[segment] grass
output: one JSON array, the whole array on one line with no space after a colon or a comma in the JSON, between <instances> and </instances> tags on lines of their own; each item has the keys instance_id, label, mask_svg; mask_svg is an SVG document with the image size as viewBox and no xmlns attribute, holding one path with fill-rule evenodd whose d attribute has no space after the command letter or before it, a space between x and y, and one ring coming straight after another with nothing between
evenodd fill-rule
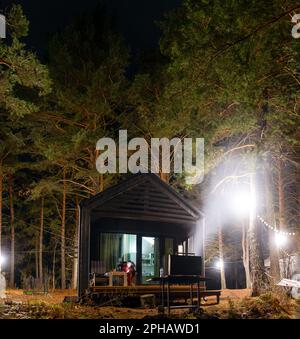
<instances>
[{"instance_id":1,"label":"grass","mask_svg":"<svg viewBox=\"0 0 300 339\"><path fill-rule=\"evenodd\" d=\"M195 315L197 318L210 317L221 319L289 319L294 317L295 311L295 303L291 299L269 293L265 293L259 297L253 298L247 297L240 300L227 300L227 305L223 304L218 307L208 308Z\"/></svg>"}]
</instances>

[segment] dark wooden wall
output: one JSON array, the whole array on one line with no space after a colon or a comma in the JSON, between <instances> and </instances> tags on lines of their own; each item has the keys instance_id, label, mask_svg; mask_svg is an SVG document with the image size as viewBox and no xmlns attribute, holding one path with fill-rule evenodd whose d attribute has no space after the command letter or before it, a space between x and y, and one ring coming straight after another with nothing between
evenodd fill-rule
<instances>
[{"instance_id":1,"label":"dark wooden wall","mask_svg":"<svg viewBox=\"0 0 300 339\"><path fill-rule=\"evenodd\" d=\"M143 174L134 176L123 182L81 203L80 210L79 251L79 288L78 292L80 296L88 289L91 253L91 240L97 232L108 232L131 233L147 236L160 237L167 237L174 238L177 243L187 239L190 235L196 233L199 244L198 255L204 256L204 224L198 221L203 219L203 214L190 204L184 199L168 185L160 180L156 175L148 174Z\"/></svg>"}]
</instances>

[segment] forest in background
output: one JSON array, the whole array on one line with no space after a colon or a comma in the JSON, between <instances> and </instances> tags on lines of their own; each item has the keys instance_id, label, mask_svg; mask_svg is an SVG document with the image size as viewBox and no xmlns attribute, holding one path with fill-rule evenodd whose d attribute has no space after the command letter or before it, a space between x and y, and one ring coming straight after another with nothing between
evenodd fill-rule
<instances>
[{"instance_id":1,"label":"forest in background","mask_svg":"<svg viewBox=\"0 0 300 339\"><path fill-rule=\"evenodd\" d=\"M160 177L189 198L206 213L208 229L215 230L208 240L208 259L216 257L228 260L242 260L255 295L269 284L264 274L263 259L270 256L270 277L279 278L279 259L285 254L273 245L274 232L264 232L256 213L283 231L296 232L288 252L299 252L300 183L299 176L299 127L300 43L291 36L291 18L300 8L294 1L226 1L184 0L179 8L168 13L159 25L162 31L160 49L141 55L133 75L130 49L116 30L104 8L100 6L90 13L77 18L74 22L52 37L49 43L47 63L42 64L36 55L26 48L22 40L29 33L29 23L19 5L13 6L7 14L8 37L0 41L0 239L2 254L7 256L8 260L3 269L7 274L10 286L20 286L23 276L32 275L42 280L45 275L53 278L52 285L57 288L76 287L78 234L79 202L122 180L124 176L98 173L95 166L99 153L95 147L97 140L105 136L117 139L119 129L128 129L128 138L142 137L149 141L154 137L205 138L205 181L195 187L184 185L184 176L160 173ZM237 187L245 187L255 194L259 210L244 218L227 218L226 197ZM240 226L238 234L231 242L232 227Z\"/></svg>"}]
</instances>

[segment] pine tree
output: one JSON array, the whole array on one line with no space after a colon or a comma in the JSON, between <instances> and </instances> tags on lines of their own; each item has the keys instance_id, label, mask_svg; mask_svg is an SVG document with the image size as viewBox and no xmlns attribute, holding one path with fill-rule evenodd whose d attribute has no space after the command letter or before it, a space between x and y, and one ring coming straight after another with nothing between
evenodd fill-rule
<instances>
[{"instance_id":1,"label":"pine tree","mask_svg":"<svg viewBox=\"0 0 300 339\"><path fill-rule=\"evenodd\" d=\"M162 24L164 34L161 44L161 50L171 60L168 69L169 83L166 87L164 94L169 103L169 109L179 114L186 114L194 119L188 128L191 135L206 137L206 161L208 173L220 161L221 149L216 149L215 145L226 145L226 152L242 147L251 151L252 164L249 168L249 172L254 172L251 176L251 188L258 194L262 176L261 167L265 159L263 154L272 152L280 143L288 144L297 143L298 131L295 127L299 116L291 112L298 97L299 51L299 45L290 35L290 16L298 7L291 1L276 1L271 3L240 1L236 2L226 1L217 1L185 0L179 9L170 13ZM252 287L254 296L258 294L265 288L265 280L259 227L253 210L250 219L250 262L252 274Z\"/></svg>"},{"instance_id":2,"label":"pine tree","mask_svg":"<svg viewBox=\"0 0 300 339\"><path fill-rule=\"evenodd\" d=\"M0 152L0 254L1 256L2 233L2 212L3 206L2 202L3 186L3 179L6 174L4 168L8 159L17 154L20 144L24 141L19 136L23 133L17 128L20 126L19 119L38 110L38 105L39 99L50 91L51 84L46 67L42 65L33 53L26 51L25 45L19 40L28 34L28 21L24 15L20 5L13 5L7 16L9 31L8 39L0 41L0 106L1 118L0 135L1 139ZM14 265L14 222L12 213L11 228L12 226L12 265ZM12 281L13 283L13 266L11 269ZM13 213L13 206L11 206L11 212Z\"/></svg>"}]
</instances>

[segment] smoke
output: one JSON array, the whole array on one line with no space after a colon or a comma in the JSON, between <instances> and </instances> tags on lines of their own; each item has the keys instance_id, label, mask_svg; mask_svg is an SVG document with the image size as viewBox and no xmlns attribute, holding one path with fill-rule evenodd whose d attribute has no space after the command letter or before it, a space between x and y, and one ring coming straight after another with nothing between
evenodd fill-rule
<instances>
[{"instance_id":1,"label":"smoke","mask_svg":"<svg viewBox=\"0 0 300 339\"><path fill-rule=\"evenodd\" d=\"M225 159L221 162L207 175L201 190L202 210L205 216L205 236L204 234L205 243L208 243L211 239L216 237L219 225L224 230L229 232L234 229L238 228L242 229L243 224L249 217L250 210L254 208L255 202L253 197L250 192L250 178L253 166L253 157L243 154L239 154ZM195 241L195 252L199 251L201 247L201 235L197 233Z\"/></svg>"}]
</instances>

